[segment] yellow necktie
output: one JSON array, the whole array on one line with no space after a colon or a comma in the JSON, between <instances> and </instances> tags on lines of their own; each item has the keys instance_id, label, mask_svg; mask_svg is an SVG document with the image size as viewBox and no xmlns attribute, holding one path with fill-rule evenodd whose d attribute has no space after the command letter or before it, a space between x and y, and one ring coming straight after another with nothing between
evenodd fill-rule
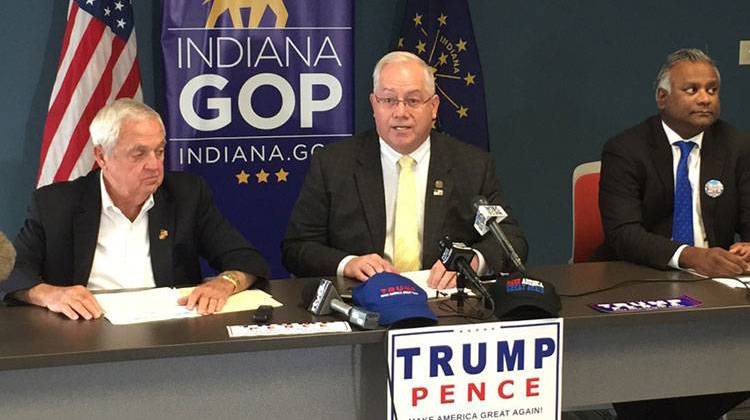
<instances>
[{"instance_id":1,"label":"yellow necktie","mask_svg":"<svg viewBox=\"0 0 750 420\"><path fill-rule=\"evenodd\" d=\"M400 168L396 204L396 208L394 232L394 251L393 262L395 267L402 272L420 270L420 248L418 235L416 193L416 183L414 169L416 162L412 157L405 155L398 162Z\"/></svg>"}]
</instances>

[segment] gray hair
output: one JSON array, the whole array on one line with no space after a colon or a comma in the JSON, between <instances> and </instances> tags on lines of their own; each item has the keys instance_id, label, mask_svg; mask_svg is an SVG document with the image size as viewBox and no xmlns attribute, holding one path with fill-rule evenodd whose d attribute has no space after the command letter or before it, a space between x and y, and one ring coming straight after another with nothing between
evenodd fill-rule
<instances>
[{"instance_id":1,"label":"gray hair","mask_svg":"<svg viewBox=\"0 0 750 420\"><path fill-rule=\"evenodd\" d=\"M390 64L413 62L417 63L423 68L425 88L430 96L435 95L435 81L431 67L418 56L412 53L405 51L392 51L381 58L376 65L373 71L373 91L379 87L380 81L380 77L383 67Z\"/></svg>"},{"instance_id":2,"label":"gray hair","mask_svg":"<svg viewBox=\"0 0 750 420\"><path fill-rule=\"evenodd\" d=\"M659 89L662 89L669 93L671 92L670 79L670 71L675 65L681 61L700 62L704 62L710 64L715 70L719 83L721 80L719 70L712 58L699 49L689 48L683 48L685 49L680 49L668 55L664 63L661 67L657 75L655 82L655 94L657 94Z\"/></svg>"},{"instance_id":3,"label":"gray hair","mask_svg":"<svg viewBox=\"0 0 750 420\"><path fill-rule=\"evenodd\" d=\"M96 146L101 146L105 154L109 156L116 145L123 122L127 120L143 120L154 119L158 121L164 132L164 125L160 115L149 106L141 102L128 98L121 98L100 109L90 124L89 129L93 145Z\"/></svg>"}]
</instances>

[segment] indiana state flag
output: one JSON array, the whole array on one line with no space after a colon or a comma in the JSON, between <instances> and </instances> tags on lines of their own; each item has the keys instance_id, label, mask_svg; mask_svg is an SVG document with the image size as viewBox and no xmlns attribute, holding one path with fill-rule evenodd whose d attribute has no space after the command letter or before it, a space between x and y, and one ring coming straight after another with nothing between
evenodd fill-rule
<instances>
[{"instance_id":1,"label":"indiana state flag","mask_svg":"<svg viewBox=\"0 0 750 420\"><path fill-rule=\"evenodd\" d=\"M432 67L436 81L436 89L441 101L436 128L484 150L489 150L488 132L483 78L468 5L466 0L407 0L404 17L396 49L409 51L418 55Z\"/></svg>"}]
</instances>

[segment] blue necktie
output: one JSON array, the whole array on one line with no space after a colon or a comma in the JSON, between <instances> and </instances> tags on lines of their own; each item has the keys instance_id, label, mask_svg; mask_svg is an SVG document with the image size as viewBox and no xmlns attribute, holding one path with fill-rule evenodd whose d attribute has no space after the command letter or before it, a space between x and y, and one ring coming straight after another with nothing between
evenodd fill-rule
<instances>
[{"instance_id":1,"label":"blue necktie","mask_svg":"<svg viewBox=\"0 0 750 420\"><path fill-rule=\"evenodd\" d=\"M672 235L674 241L691 246L694 246L693 218L692 199L692 191L689 179L688 162L688 158L695 143L688 141L679 141L673 144L679 145L680 151L680 157L675 177L675 184L674 207Z\"/></svg>"}]
</instances>

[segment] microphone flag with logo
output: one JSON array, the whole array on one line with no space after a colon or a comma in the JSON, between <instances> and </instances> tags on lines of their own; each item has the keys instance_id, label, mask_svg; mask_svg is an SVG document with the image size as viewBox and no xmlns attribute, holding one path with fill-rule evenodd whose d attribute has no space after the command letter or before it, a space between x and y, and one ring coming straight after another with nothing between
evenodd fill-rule
<instances>
[{"instance_id":1,"label":"microphone flag with logo","mask_svg":"<svg viewBox=\"0 0 750 420\"><path fill-rule=\"evenodd\" d=\"M268 260L274 279L289 276L281 263L280 247L294 203L302 186L313 153L321 147L350 136L353 132L354 108L353 0L328 0L324 2L299 0L237 1L215 0L163 0L161 41L164 67L165 121L167 130L166 163L170 170L187 171L201 175L210 184L218 209Z\"/></svg>"},{"instance_id":2,"label":"microphone flag with logo","mask_svg":"<svg viewBox=\"0 0 750 420\"><path fill-rule=\"evenodd\" d=\"M364 329L374 329L378 327L379 313L366 310L359 307L350 305L344 302L331 281L327 279L322 279L318 282L307 282L302 290L302 303L307 309L307 310L315 315L328 315L336 312L345 315L349 323L356 325Z\"/></svg>"},{"instance_id":3,"label":"microphone flag with logo","mask_svg":"<svg viewBox=\"0 0 750 420\"><path fill-rule=\"evenodd\" d=\"M436 124L436 128L483 150L489 150L489 140L483 77L468 4L466 0L407 0L400 34L393 49L413 52L421 58L432 68L436 84L436 91L441 101Z\"/></svg>"}]
</instances>

